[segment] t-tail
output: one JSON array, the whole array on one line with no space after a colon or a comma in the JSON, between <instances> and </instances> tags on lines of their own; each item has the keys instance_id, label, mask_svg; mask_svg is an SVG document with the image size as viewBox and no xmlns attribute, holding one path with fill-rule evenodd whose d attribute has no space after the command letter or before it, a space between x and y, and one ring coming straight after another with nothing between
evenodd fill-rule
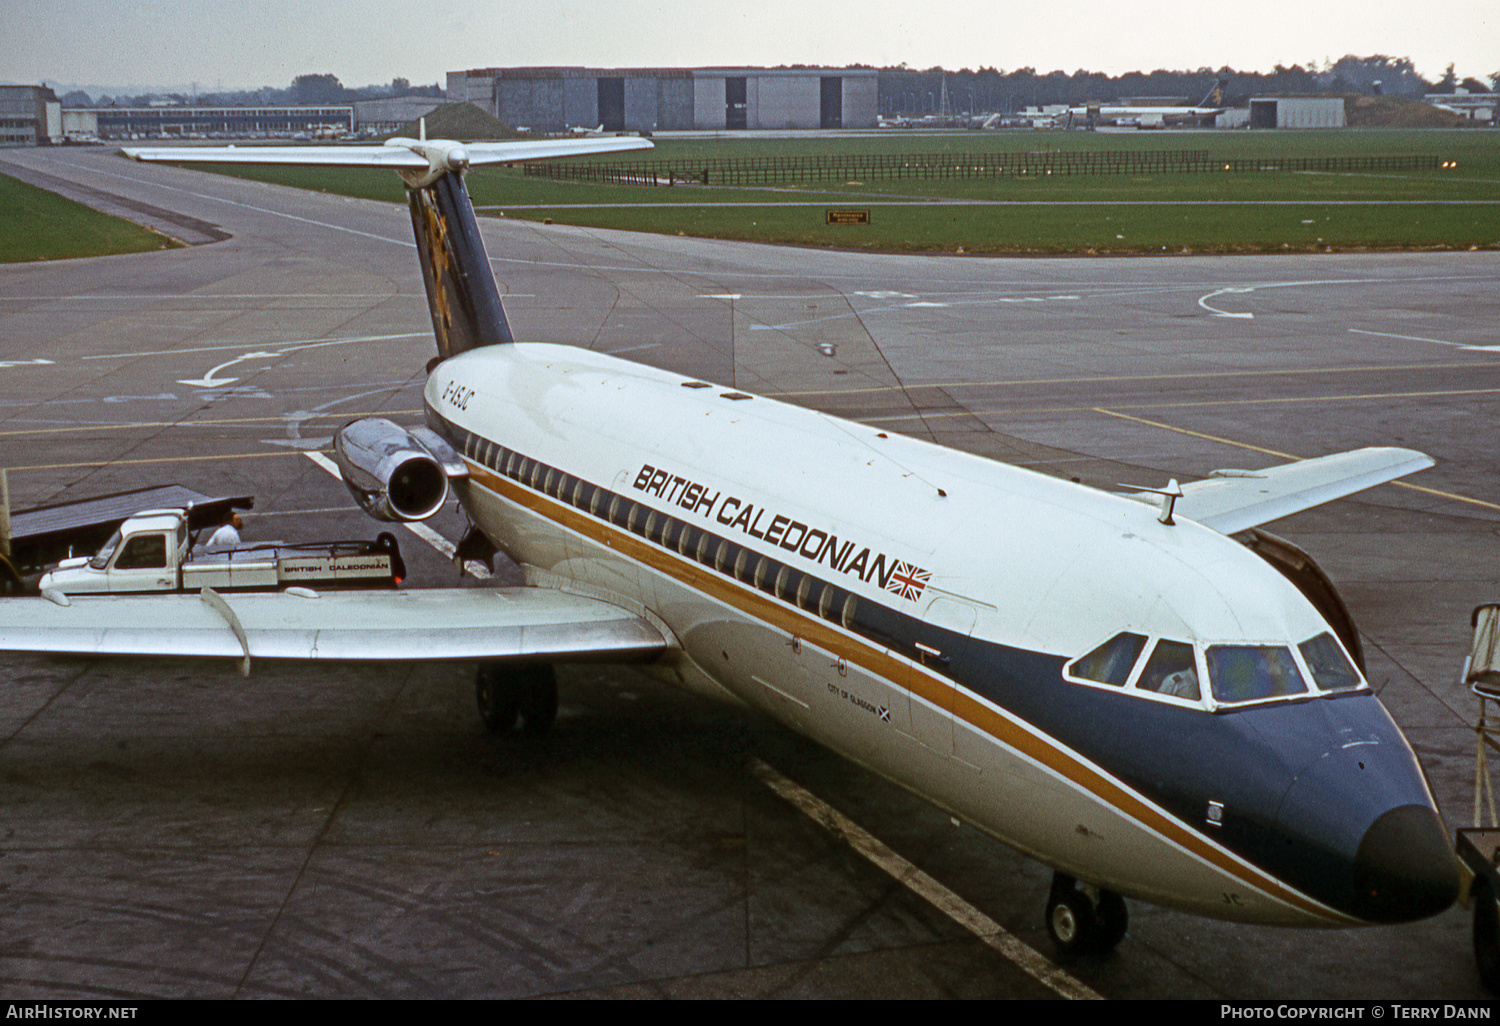
<instances>
[{"instance_id":1,"label":"t-tail","mask_svg":"<svg viewBox=\"0 0 1500 1026\"><path fill-rule=\"evenodd\" d=\"M428 368L470 349L514 342L465 181L470 167L650 148L653 144L641 138L595 138L464 144L450 140L427 140L424 128L419 139L396 138L381 146L237 147L125 149L126 156L142 161L277 164L334 167L384 167L396 171L404 182L434 330L437 355ZM446 503L451 482L468 474L465 463L440 436L426 428L406 429L383 418L364 418L345 425L335 434L334 459L351 494L370 517L387 522L420 521L433 515ZM464 554L468 538L458 548Z\"/></svg>"},{"instance_id":2,"label":"t-tail","mask_svg":"<svg viewBox=\"0 0 1500 1026\"><path fill-rule=\"evenodd\" d=\"M635 137L523 140L466 144L450 140L420 139L394 138L379 146L356 146L127 148L124 153L133 159L151 162L273 164L333 167L383 167L397 172L404 182L433 325L439 361L478 347L514 341L464 178L471 167L517 163L651 148L651 141Z\"/></svg>"}]
</instances>

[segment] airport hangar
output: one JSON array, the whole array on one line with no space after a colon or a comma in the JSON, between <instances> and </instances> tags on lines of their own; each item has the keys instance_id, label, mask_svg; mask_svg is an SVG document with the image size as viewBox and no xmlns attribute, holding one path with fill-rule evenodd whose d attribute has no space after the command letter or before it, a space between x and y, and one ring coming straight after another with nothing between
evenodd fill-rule
<instances>
[{"instance_id":1,"label":"airport hangar","mask_svg":"<svg viewBox=\"0 0 1500 1026\"><path fill-rule=\"evenodd\" d=\"M472 102L507 124L540 132L601 127L606 131L760 130L877 128L878 71L871 69L823 68L782 68L606 69L573 67L477 68L447 73L447 100Z\"/></svg>"}]
</instances>

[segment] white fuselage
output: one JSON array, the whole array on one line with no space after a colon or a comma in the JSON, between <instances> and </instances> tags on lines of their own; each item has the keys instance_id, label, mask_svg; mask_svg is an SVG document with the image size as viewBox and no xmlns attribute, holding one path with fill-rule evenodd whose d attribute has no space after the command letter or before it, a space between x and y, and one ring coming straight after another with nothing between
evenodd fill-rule
<instances>
[{"instance_id":1,"label":"white fuselage","mask_svg":"<svg viewBox=\"0 0 1500 1026\"><path fill-rule=\"evenodd\" d=\"M1168 808L1017 708L1094 701L1125 710L1122 731L1136 710L1202 730L1226 725L1210 706L1156 695L1120 700L1120 690L1063 680L1057 668L1123 630L1202 645L1212 642L1296 644L1329 628L1298 591L1245 547L1191 521L1163 524L1149 505L828 416L570 347L526 344L480 348L442 363L426 384L427 421L464 455L471 472L459 495L480 528L539 582L567 584L638 609L666 626L674 646L654 671L681 686L753 706L1057 869L1127 895L1203 914L1265 923L1339 925L1358 921L1290 885L1218 842L1212 830ZM1017 703L954 680L953 666L975 665L982 653L996 661L995 688L1015 690ZM1174 753L1160 751L1165 774Z\"/></svg>"}]
</instances>

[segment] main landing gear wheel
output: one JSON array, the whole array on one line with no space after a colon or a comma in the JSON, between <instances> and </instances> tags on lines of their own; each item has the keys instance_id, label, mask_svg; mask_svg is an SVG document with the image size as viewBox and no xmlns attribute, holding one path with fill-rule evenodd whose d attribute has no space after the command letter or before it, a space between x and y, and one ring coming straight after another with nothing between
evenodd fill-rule
<instances>
[{"instance_id":1,"label":"main landing gear wheel","mask_svg":"<svg viewBox=\"0 0 1500 1026\"><path fill-rule=\"evenodd\" d=\"M1112 951L1124 937L1128 927L1128 913L1124 900L1116 893L1085 886L1081 888L1072 877L1056 872L1047 902L1045 916L1047 932L1062 959L1066 960L1085 954L1103 954Z\"/></svg>"},{"instance_id":2,"label":"main landing gear wheel","mask_svg":"<svg viewBox=\"0 0 1500 1026\"><path fill-rule=\"evenodd\" d=\"M508 733L520 723L522 732L534 736L541 736L548 732L555 721L557 712L557 689L555 673L551 665L510 666L502 664L481 664L476 674L476 704L486 730L494 734Z\"/></svg>"}]
</instances>

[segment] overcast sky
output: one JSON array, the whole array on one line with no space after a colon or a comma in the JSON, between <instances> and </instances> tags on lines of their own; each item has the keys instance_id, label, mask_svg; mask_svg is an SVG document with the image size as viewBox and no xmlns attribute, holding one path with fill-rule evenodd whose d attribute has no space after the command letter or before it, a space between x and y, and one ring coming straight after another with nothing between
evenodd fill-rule
<instances>
[{"instance_id":1,"label":"overcast sky","mask_svg":"<svg viewBox=\"0 0 1500 1026\"><path fill-rule=\"evenodd\" d=\"M1434 80L1453 62L1460 78L1500 72L1500 5L1493 0L1435 8L1409 0L1153 0L1068 0L1062 3L1008 0L473 0L4 0L6 31L0 35L0 81L119 87L196 85L200 91L288 85L298 73L333 73L347 86L387 83L399 75L419 85L445 81L446 71L491 66L573 65L607 67L812 64L1015 69L1122 71L1230 66L1247 72L1337 59L1345 54L1411 57L1421 75Z\"/></svg>"}]
</instances>

